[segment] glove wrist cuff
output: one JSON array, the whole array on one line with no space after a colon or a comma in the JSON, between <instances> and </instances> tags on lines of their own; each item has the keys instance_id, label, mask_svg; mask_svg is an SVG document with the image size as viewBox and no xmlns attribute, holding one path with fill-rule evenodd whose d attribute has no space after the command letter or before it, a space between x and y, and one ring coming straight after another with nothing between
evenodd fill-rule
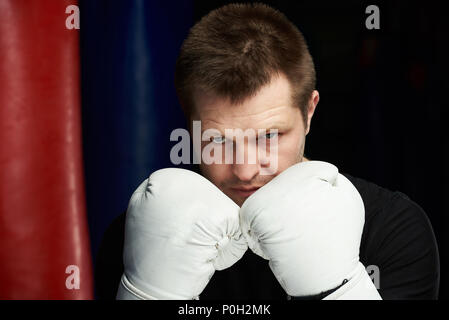
<instances>
[{"instance_id":1,"label":"glove wrist cuff","mask_svg":"<svg viewBox=\"0 0 449 320\"><path fill-rule=\"evenodd\" d=\"M155 294L151 295L139 289L131 283L125 274L123 274L120 282L118 291L116 299L119 300L187 300L188 298L175 295L167 293L163 293ZM200 297L193 297L192 300L198 300Z\"/></svg>"},{"instance_id":2,"label":"glove wrist cuff","mask_svg":"<svg viewBox=\"0 0 449 320\"><path fill-rule=\"evenodd\" d=\"M343 284L341 284L335 288L322 292L316 295L302 296L296 296L298 297L288 295L287 298L289 300L322 300L326 297L333 293L339 289L349 281L348 279L344 279L342 283Z\"/></svg>"}]
</instances>

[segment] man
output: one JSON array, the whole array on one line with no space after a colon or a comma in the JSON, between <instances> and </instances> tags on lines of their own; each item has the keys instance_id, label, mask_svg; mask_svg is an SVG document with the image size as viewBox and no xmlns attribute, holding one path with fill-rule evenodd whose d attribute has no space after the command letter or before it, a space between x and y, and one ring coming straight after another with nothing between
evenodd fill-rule
<instances>
[{"instance_id":1,"label":"man","mask_svg":"<svg viewBox=\"0 0 449 320\"><path fill-rule=\"evenodd\" d=\"M307 299L436 299L438 294L439 276L438 251L431 226L423 210L402 193L389 191L374 184L339 172L332 164L307 159L304 155L304 148L312 117L319 101L319 94L315 89L315 70L303 36L281 13L265 5L230 4L211 12L194 26L184 43L176 66L175 83L179 99L193 132L192 121L201 121L201 131L216 130L194 151L201 157L206 149L218 160L226 160L226 151L233 150L231 161L201 162L196 170L166 169L157 171L141 184L131 198L127 212L114 221L105 234L97 259L96 274L97 292L100 298L137 299L212 299L220 298ZM238 135L230 135L228 130L258 132L255 136L237 144ZM243 161L236 161L238 154L243 155ZM256 161L248 161L256 153Z\"/></svg>"}]
</instances>

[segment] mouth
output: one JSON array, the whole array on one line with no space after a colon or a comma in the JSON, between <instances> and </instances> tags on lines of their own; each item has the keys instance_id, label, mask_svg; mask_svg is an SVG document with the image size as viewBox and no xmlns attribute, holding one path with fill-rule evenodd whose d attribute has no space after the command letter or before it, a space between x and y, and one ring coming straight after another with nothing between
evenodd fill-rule
<instances>
[{"instance_id":1,"label":"mouth","mask_svg":"<svg viewBox=\"0 0 449 320\"><path fill-rule=\"evenodd\" d=\"M231 188L231 189L233 193L238 195L238 196L247 198L248 197L258 190L261 187L247 187L245 188L242 187L238 188Z\"/></svg>"}]
</instances>

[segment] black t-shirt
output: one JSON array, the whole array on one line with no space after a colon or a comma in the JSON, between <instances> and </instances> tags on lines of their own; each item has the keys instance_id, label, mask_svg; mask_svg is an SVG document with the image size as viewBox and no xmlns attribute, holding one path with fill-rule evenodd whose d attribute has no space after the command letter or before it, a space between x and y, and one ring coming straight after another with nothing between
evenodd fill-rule
<instances>
[{"instance_id":1,"label":"black t-shirt","mask_svg":"<svg viewBox=\"0 0 449 320\"><path fill-rule=\"evenodd\" d=\"M438 249L431 225L423 209L402 193L391 191L359 178L343 174L351 181L361 194L365 207L365 222L360 249L360 260L368 270L377 273L372 275L382 299L438 299L440 273ZM207 286L200 296L200 300L215 299L263 299L286 300L287 295L278 282L269 267L268 262L248 249L242 258L228 269L216 272ZM123 269L123 252L125 221L125 212L113 221L105 233L98 252L95 270L96 295L100 299L115 299Z\"/></svg>"}]
</instances>

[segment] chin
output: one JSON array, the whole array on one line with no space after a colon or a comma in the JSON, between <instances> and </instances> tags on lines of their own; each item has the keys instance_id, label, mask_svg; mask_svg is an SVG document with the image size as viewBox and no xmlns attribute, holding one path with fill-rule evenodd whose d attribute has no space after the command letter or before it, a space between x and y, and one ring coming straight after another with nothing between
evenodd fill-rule
<instances>
[{"instance_id":1,"label":"chin","mask_svg":"<svg viewBox=\"0 0 449 320\"><path fill-rule=\"evenodd\" d=\"M246 199L247 198L238 198L232 197L231 199L240 207L241 207Z\"/></svg>"}]
</instances>

